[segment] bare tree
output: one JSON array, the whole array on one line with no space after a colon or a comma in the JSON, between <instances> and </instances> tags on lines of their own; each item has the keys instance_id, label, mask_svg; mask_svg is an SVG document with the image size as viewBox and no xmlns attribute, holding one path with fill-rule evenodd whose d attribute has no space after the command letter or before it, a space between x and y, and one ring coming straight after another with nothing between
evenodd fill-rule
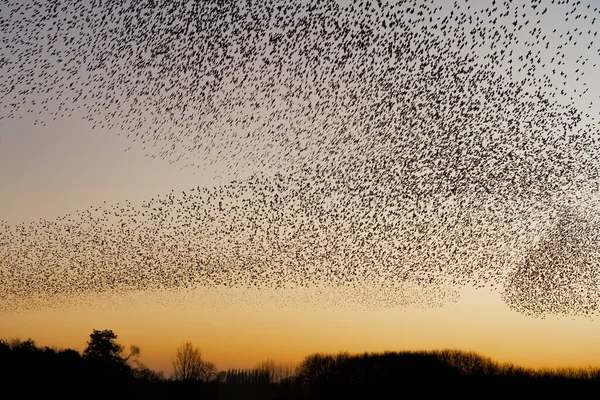
<instances>
[{"instance_id":1,"label":"bare tree","mask_svg":"<svg viewBox=\"0 0 600 400\"><path fill-rule=\"evenodd\" d=\"M202 364L200 374L200 380L207 382L217 381L222 380L222 375L218 370L215 364L211 362L207 361L202 361Z\"/></svg>"},{"instance_id":2,"label":"bare tree","mask_svg":"<svg viewBox=\"0 0 600 400\"><path fill-rule=\"evenodd\" d=\"M202 359L200 348L195 348L191 343L187 342L178 348L173 363L174 371L173 378L177 380L197 380L205 382L222 381L225 379L225 372L220 372L214 363Z\"/></svg>"},{"instance_id":3,"label":"bare tree","mask_svg":"<svg viewBox=\"0 0 600 400\"><path fill-rule=\"evenodd\" d=\"M271 359L267 359L260 362L256 367L259 372L268 376L269 382L274 383L278 383L295 376L296 369L296 365L292 363L287 363L277 362Z\"/></svg>"},{"instance_id":4,"label":"bare tree","mask_svg":"<svg viewBox=\"0 0 600 400\"><path fill-rule=\"evenodd\" d=\"M136 365L140 365L139 358L141 351L138 345L131 345L129 354L125 357L123 358L123 362L126 363L129 361Z\"/></svg>"},{"instance_id":5,"label":"bare tree","mask_svg":"<svg viewBox=\"0 0 600 400\"><path fill-rule=\"evenodd\" d=\"M143 379L150 382L160 382L165 380L165 377L163 371L155 371L140 363L133 371L133 375L138 378Z\"/></svg>"},{"instance_id":6,"label":"bare tree","mask_svg":"<svg viewBox=\"0 0 600 400\"><path fill-rule=\"evenodd\" d=\"M177 349L175 357L173 361L174 374L173 375L175 380L197 380L201 377L203 362L201 356L200 348L195 348L190 342L186 342Z\"/></svg>"}]
</instances>

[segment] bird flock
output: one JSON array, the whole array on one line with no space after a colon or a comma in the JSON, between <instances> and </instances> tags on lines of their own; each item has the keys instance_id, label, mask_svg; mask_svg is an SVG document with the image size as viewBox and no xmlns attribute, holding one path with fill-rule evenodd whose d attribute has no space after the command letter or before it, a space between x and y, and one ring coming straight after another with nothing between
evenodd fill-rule
<instances>
[{"instance_id":1,"label":"bird flock","mask_svg":"<svg viewBox=\"0 0 600 400\"><path fill-rule=\"evenodd\" d=\"M82 114L95 128L112 130L151 157L206 173L213 166L220 185L161 194L143 203L97 204L54 219L14 225L0 223L0 313L74 301L81 294L230 287L294 291L317 287L344 304L362 304L372 308L406 306L431 307L456 299L461 286L489 287L500 292L510 309L533 316L597 314L600 297L600 192L600 142L598 68L600 41L596 40L600 7L592 1L407 0L389 1L280 0L211 1L179 0L89 1L57 0L49 1L4 1L0 6L0 120L23 118L37 125Z\"/></svg>"}]
</instances>

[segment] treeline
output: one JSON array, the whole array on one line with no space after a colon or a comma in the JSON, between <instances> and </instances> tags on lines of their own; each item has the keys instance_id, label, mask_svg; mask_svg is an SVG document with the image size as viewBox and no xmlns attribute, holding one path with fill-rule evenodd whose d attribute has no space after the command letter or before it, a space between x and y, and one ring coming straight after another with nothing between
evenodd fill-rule
<instances>
[{"instance_id":1,"label":"treeline","mask_svg":"<svg viewBox=\"0 0 600 400\"><path fill-rule=\"evenodd\" d=\"M409 393L426 398L451 394L471 398L505 395L520 398L531 395L536 397L548 395L554 398L560 394L571 397L577 393L600 393L600 368L591 368L532 369L520 367L509 363L499 363L475 353L456 350L437 350L430 351L396 352L352 354L347 353L329 354L318 353L306 357L297 370L297 382L304 387L308 387L311 396L320 398L353 397L369 398L394 393L396 397Z\"/></svg>"},{"instance_id":2,"label":"treeline","mask_svg":"<svg viewBox=\"0 0 600 400\"><path fill-rule=\"evenodd\" d=\"M220 399L290 399L335 398L424 397L458 395L462 397L475 398L503 395L520 398L526 396L573 396L600 392L600 368L541 369L535 370L497 362L474 353L454 350L444 350L424 352L394 352L351 354L347 353L329 354L318 353L307 356L297 367L272 360L263 361L253 369L232 369L219 372L214 364L201 359L198 349L188 344L178 349L173 362L180 369L169 378L144 366L139 360L140 348L132 345L128 350L116 343L114 332L94 330L84 351L37 346L33 340L0 340L0 387L9 398L25 398L58 396L62 398L102 398L153 399L195 398Z\"/></svg>"},{"instance_id":3,"label":"treeline","mask_svg":"<svg viewBox=\"0 0 600 400\"><path fill-rule=\"evenodd\" d=\"M165 381L164 376L133 360L115 359L110 361L97 358L92 354L82 354L73 349L59 349L55 347L38 347L32 339L24 340L14 339L12 340L0 340L0 388L11 395L4 397L0 391L0 398L32 398L42 395L47 396L58 395L62 398L99 398L105 396L118 397L139 394L143 399L146 387L150 393L150 386L154 383Z\"/></svg>"},{"instance_id":4,"label":"treeline","mask_svg":"<svg viewBox=\"0 0 600 400\"><path fill-rule=\"evenodd\" d=\"M296 379L296 368L289 365L282 364L269 360L260 363L256 368L250 369L230 369L225 372L222 382L234 384L265 384L263 383L293 384Z\"/></svg>"},{"instance_id":5,"label":"treeline","mask_svg":"<svg viewBox=\"0 0 600 400\"><path fill-rule=\"evenodd\" d=\"M263 361L252 369L234 369L219 371L213 363L203 359L199 350L187 342L176 350L173 361L174 371L171 377L165 377L163 373L154 371L141 363L139 359L141 351L138 346L130 346L128 350L116 342L117 336L110 330L94 330L82 354L71 348L63 349L37 346L34 340L0 340L0 398L6 398L3 394L10 394L9 398L35 398L39 396L65 398L156 399L199 398L222 399L245 399L307 398L296 383L295 366L270 360Z\"/></svg>"}]
</instances>

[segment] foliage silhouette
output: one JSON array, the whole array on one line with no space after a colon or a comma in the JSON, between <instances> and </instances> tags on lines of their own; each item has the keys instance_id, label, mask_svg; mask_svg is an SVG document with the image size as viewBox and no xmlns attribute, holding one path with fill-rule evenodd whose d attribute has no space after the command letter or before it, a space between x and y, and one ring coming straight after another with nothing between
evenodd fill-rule
<instances>
[{"instance_id":1,"label":"foliage silhouette","mask_svg":"<svg viewBox=\"0 0 600 400\"><path fill-rule=\"evenodd\" d=\"M132 349L126 357L121 356L123 347L116 342L117 336L111 331L94 331L83 354L71 349L37 346L34 340L0 340L0 385L6 393L18 393L18 397L28 398L43 395L64 398L96 398L163 399L192 397L210 399L308 399L331 398L377 398L385 396L405 397L417 393L422 397L459 395L464 398L480 398L483 393L516 397L567 395L571 397L600 389L600 368L544 369L535 370L497 362L472 352L453 350L442 350L425 352L391 352L352 354L345 352L334 354L315 353L306 357L293 372L291 366L268 360L260 362L255 369L219 371L215 365L200 358L199 369L187 374L193 378L184 380L166 379L162 373L153 371L139 362L133 367L124 362L140 355L139 348ZM199 349L187 343L179 348L195 356L201 356Z\"/></svg>"},{"instance_id":2,"label":"foliage silhouette","mask_svg":"<svg viewBox=\"0 0 600 400\"><path fill-rule=\"evenodd\" d=\"M122 346L116 343L117 335L111 330L106 330L100 331L94 329L92 334L90 334L90 341L87 342L88 346L83 353L83 357L90 360L99 361L110 363L123 362L123 360L120 355L123 350Z\"/></svg>"},{"instance_id":3,"label":"foliage silhouette","mask_svg":"<svg viewBox=\"0 0 600 400\"><path fill-rule=\"evenodd\" d=\"M121 356L124 347L116 342L117 336L112 330L98 330L94 329L90 335L90 339L87 343L87 347L83 352L83 358L90 361L90 366L94 366L98 374L106 379L118 379L123 376L127 376L131 374L132 368L125 363L134 353L139 355L139 348L134 345L131 353L126 359Z\"/></svg>"}]
</instances>

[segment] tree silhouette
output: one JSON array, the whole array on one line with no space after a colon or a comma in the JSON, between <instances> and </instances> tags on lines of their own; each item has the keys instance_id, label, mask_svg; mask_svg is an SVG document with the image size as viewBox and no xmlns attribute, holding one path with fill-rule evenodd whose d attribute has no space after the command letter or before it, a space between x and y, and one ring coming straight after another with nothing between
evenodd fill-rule
<instances>
[{"instance_id":1,"label":"tree silhouette","mask_svg":"<svg viewBox=\"0 0 600 400\"><path fill-rule=\"evenodd\" d=\"M40 387L52 398L81 398L81 387L94 390L85 397L102 398L162 399L167 398L274 399L385 398L392 396L399 397L411 392L423 393L423 397L448 397L448 393L460 396L476 387L507 397L516 394L538 398L581 397L600 387L600 368L545 369L535 370L508 364L501 364L475 353L455 350L350 354L346 352L335 354L318 353L307 356L299 366L296 376L292 375L293 366L268 359L258 364L256 368L218 372L215 365L202 359L200 350L188 342L179 347L176 368L183 367L175 382L165 379L162 372L156 372L141 364L133 369L124 363L140 353L135 345L127 357L123 356L113 331L93 331L83 358L76 350L51 347L38 347L33 340L0 340L0 381L5 393L16 393L23 398L36 398Z\"/></svg>"},{"instance_id":2,"label":"tree silhouette","mask_svg":"<svg viewBox=\"0 0 600 400\"><path fill-rule=\"evenodd\" d=\"M83 357L89 360L98 361L111 364L124 363L124 359L121 357L121 353L124 347L116 343L117 335L111 330L102 330L102 331L94 329L87 344L87 348L83 351Z\"/></svg>"},{"instance_id":3,"label":"tree silhouette","mask_svg":"<svg viewBox=\"0 0 600 400\"><path fill-rule=\"evenodd\" d=\"M278 362L272 359L267 359L262 361L255 367L262 375L267 374L269 383L279 383L286 380L296 375L296 366L291 363L284 363Z\"/></svg>"},{"instance_id":4,"label":"tree silhouette","mask_svg":"<svg viewBox=\"0 0 600 400\"><path fill-rule=\"evenodd\" d=\"M173 361L174 374L173 375L175 380L199 380L201 377L203 362L201 356L200 348L195 348L190 342L186 342L177 349L175 357Z\"/></svg>"},{"instance_id":5,"label":"tree silhouette","mask_svg":"<svg viewBox=\"0 0 600 400\"><path fill-rule=\"evenodd\" d=\"M215 364L211 362L202 360L200 370L199 379L206 383L211 382L225 381L225 372L219 372Z\"/></svg>"},{"instance_id":6,"label":"tree silhouette","mask_svg":"<svg viewBox=\"0 0 600 400\"><path fill-rule=\"evenodd\" d=\"M136 365L140 365L139 358L141 351L138 345L131 345L129 349L130 349L130 353L125 357L123 358L123 362L126 363L129 361Z\"/></svg>"},{"instance_id":7,"label":"tree silhouette","mask_svg":"<svg viewBox=\"0 0 600 400\"><path fill-rule=\"evenodd\" d=\"M202 359L200 349L193 346L190 342L186 342L177 349L176 355L173 361L173 366L174 370L173 377L175 380L188 381L192 380L199 381L206 383L213 382L223 382L226 378L226 373L219 371L214 363Z\"/></svg>"}]
</instances>

